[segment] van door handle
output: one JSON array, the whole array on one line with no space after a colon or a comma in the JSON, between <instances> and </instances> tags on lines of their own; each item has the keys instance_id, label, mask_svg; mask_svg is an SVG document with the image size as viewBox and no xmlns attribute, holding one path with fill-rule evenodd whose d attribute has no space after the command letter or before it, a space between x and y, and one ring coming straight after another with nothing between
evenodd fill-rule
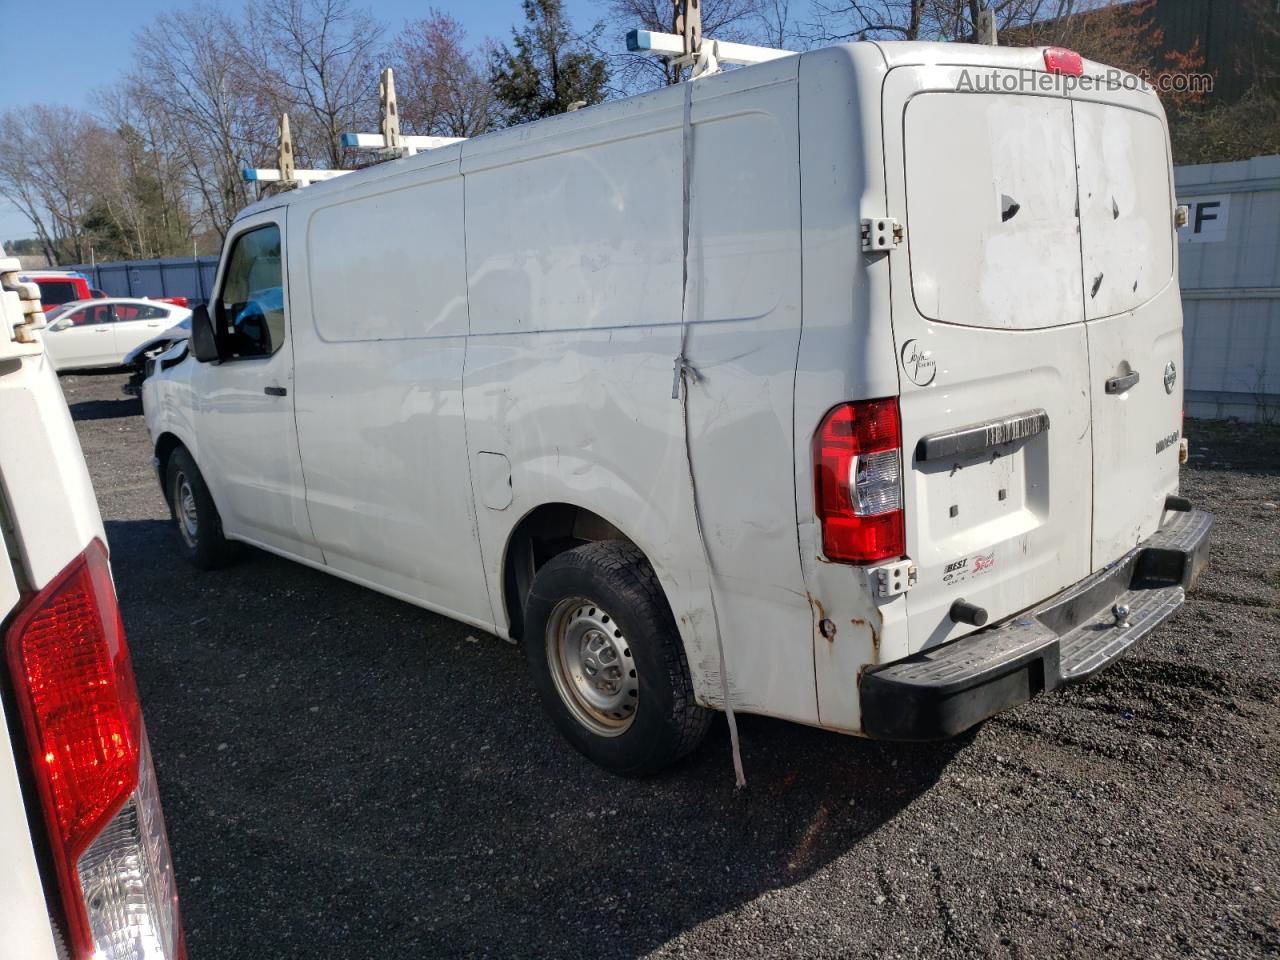
<instances>
[{"instance_id":1,"label":"van door handle","mask_svg":"<svg viewBox=\"0 0 1280 960\"><path fill-rule=\"evenodd\" d=\"M287 388L278 386L268 386L264 388L264 393L271 396L287 396Z\"/></svg>"},{"instance_id":2,"label":"van door handle","mask_svg":"<svg viewBox=\"0 0 1280 960\"><path fill-rule=\"evenodd\" d=\"M1105 383L1105 393L1112 395L1119 394L1128 390L1138 383L1140 379L1140 375L1136 370L1121 376L1115 376L1108 379Z\"/></svg>"}]
</instances>

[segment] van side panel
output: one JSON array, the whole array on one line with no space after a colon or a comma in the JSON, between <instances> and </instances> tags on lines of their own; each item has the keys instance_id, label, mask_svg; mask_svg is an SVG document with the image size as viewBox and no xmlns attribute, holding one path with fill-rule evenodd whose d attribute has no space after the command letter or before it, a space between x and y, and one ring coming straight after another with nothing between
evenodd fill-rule
<instances>
[{"instance_id":1,"label":"van side panel","mask_svg":"<svg viewBox=\"0 0 1280 960\"><path fill-rule=\"evenodd\" d=\"M889 311L889 255L864 256L860 250L860 218L885 216L883 157L880 140L880 90L885 68L878 48L870 43L813 52L800 58L799 134L802 190L804 323L796 382L794 455L797 522L805 587L812 604L808 636L813 653L821 725L853 732L861 728L856 683L862 665L891 660L906 653L903 597L873 603L862 568L824 561L814 509L813 438L820 421L833 406L851 400L896 396L899 388ZM836 626L831 640L818 631L823 618Z\"/></svg>"},{"instance_id":2,"label":"van side panel","mask_svg":"<svg viewBox=\"0 0 1280 960\"><path fill-rule=\"evenodd\" d=\"M456 148L425 168L314 199L301 195L291 210L290 280L294 309L297 423L312 528L327 567L472 622L493 624L480 555L468 472L461 381L467 322L463 230L463 190Z\"/></svg>"},{"instance_id":3,"label":"van side panel","mask_svg":"<svg viewBox=\"0 0 1280 960\"><path fill-rule=\"evenodd\" d=\"M801 322L801 240L796 77L799 58L788 58L771 70L710 88L695 82L689 314L699 322L691 326L686 353L700 377L689 390L689 429L702 518L715 579L716 598L738 707L816 723L817 706L812 677L811 615L801 572L795 518L793 397Z\"/></svg>"},{"instance_id":4,"label":"van side panel","mask_svg":"<svg viewBox=\"0 0 1280 960\"><path fill-rule=\"evenodd\" d=\"M633 538L654 565L682 632L699 701L721 704L719 661L686 461L681 402L671 399L674 360L681 350L682 88L674 88L463 144L471 318L465 390L470 448L477 477L480 453L501 453L511 462L511 504L477 507L488 578L499 611L503 556L511 531L523 516L543 502L568 502L594 511ZM734 705L739 709L816 722L807 613L795 539L791 393L799 328L799 231L794 59L763 68L706 78L693 85L694 157L687 356L699 375L689 394L690 433L702 518L713 569Z\"/></svg>"}]
</instances>

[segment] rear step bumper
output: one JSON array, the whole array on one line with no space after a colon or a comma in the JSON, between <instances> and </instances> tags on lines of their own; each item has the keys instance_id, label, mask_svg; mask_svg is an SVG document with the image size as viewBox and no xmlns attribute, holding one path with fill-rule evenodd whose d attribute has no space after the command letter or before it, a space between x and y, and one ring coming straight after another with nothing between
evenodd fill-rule
<instances>
[{"instance_id":1,"label":"rear step bumper","mask_svg":"<svg viewBox=\"0 0 1280 960\"><path fill-rule=\"evenodd\" d=\"M943 739L957 734L1004 709L1025 702L1041 692L1084 679L1106 666L1178 609L1206 560L1213 515L1198 510L1175 514L1167 524L1123 558L1021 615L1000 624L891 663L866 669L859 681L864 734L877 739L918 741ZM1123 617L1114 612L1125 605L1130 609Z\"/></svg>"}]
</instances>

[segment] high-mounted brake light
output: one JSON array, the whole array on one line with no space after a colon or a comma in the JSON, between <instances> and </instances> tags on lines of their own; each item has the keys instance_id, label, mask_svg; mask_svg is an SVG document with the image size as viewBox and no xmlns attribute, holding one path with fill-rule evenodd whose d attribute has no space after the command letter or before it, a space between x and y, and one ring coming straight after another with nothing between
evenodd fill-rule
<instances>
[{"instance_id":1,"label":"high-mounted brake light","mask_svg":"<svg viewBox=\"0 0 1280 960\"><path fill-rule=\"evenodd\" d=\"M136 688L104 545L96 540L38 594L26 601L5 637L5 649L47 827L72 949L76 960L174 960L185 956L172 864Z\"/></svg>"},{"instance_id":2,"label":"high-mounted brake light","mask_svg":"<svg viewBox=\"0 0 1280 960\"><path fill-rule=\"evenodd\" d=\"M828 412L815 436L814 467L816 490L816 512L822 528L823 552L828 559L856 564L870 564L901 556L905 551L905 537L902 488L901 429L897 399L887 398L844 404Z\"/></svg>"},{"instance_id":3,"label":"high-mounted brake light","mask_svg":"<svg viewBox=\"0 0 1280 960\"><path fill-rule=\"evenodd\" d=\"M1083 76L1083 60L1080 53L1065 48L1049 47L1044 50L1044 60L1046 72L1070 76Z\"/></svg>"}]
</instances>

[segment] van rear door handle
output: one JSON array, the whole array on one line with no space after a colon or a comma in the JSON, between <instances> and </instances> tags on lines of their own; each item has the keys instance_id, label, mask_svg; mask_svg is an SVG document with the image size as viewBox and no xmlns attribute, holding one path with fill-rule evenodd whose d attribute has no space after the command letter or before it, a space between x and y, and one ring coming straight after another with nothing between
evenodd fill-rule
<instances>
[{"instance_id":1,"label":"van rear door handle","mask_svg":"<svg viewBox=\"0 0 1280 960\"><path fill-rule=\"evenodd\" d=\"M264 388L264 393L271 396L287 396L287 388L278 386L268 386Z\"/></svg>"},{"instance_id":2,"label":"van rear door handle","mask_svg":"<svg viewBox=\"0 0 1280 960\"><path fill-rule=\"evenodd\" d=\"M1105 383L1105 393L1113 395L1123 393L1131 388L1139 382L1140 376L1137 371L1132 371L1124 375L1111 377Z\"/></svg>"}]
</instances>

